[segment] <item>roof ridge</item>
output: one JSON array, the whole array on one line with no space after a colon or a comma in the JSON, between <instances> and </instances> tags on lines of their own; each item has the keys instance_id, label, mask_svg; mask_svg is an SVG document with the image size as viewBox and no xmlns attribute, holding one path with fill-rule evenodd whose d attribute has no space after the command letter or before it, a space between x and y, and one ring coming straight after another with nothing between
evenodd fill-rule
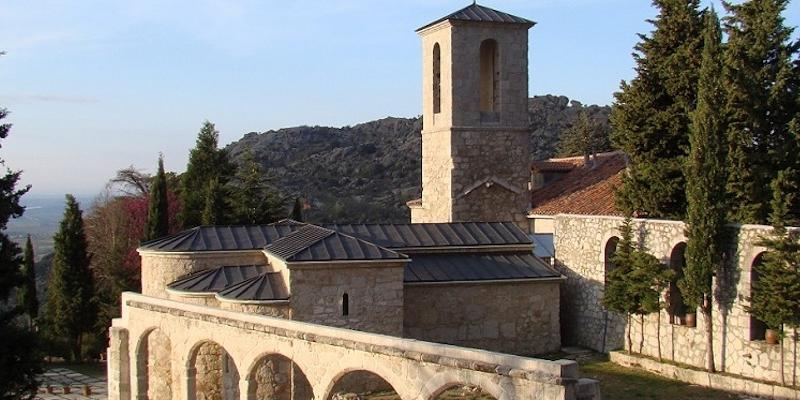
<instances>
[{"instance_id":1,"label":"roof ridge","mask_svg":"<svg viewBox=\"0 0 800 400\"><path fill-rule=\"evenodd\" d=\"M327 228L312 224L307 224L291 233L278 239L270 244L264 247L264 250L269 251L278 256L285 259L288 259L313 245L338 232ZM289 248L284 251L277 251L271 250L285 243L290 242L299 236L301 236L310 231L316 231L321 235L308 238L308 241L301 241L296 248Z\"/></svg>"},{"instance_id":2,"label":"roof ridge","mask_svg":"<svg viewBox=\"0 0 800 400\"><path fill-rule=\"evenodd\" d=\"M533 163L552 162L559 162L580 161L585 158L585 155L578 155L580 156L575 156L555 158L551 158L542 160L537 160ZM600 153L596 153L595 156L602 157L610 156L614 155L623 154L623 150L616 150L612 151L604 152Z\"/></svg>"},{"instance_id":3,"label":"roof ridge","mask_svg":"<svg viewBox=\"0 0 800 400\"><path fill-rule=\"evenodd\" d=\"M444 21L452 20L483 22L506 23L528 25L529 27L535 25L533 21L485 6L473 2L473 3L421 27L416 30L416 33ZM468 15L472 13L475 15Z\"/></svg>"}]
</instances>

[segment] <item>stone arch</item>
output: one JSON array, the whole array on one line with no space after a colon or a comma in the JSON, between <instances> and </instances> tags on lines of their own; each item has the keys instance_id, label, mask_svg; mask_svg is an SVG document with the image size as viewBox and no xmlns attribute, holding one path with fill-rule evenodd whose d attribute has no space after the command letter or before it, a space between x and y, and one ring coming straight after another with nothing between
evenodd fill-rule
<instances>
[{"instance_id":1,"label":"stone arch","mask_svg":"<svg viewBox=\"0 0 800 400\"><path fill-rule=\"evenodd\" d=\"M749 314L749 338L751 341L760 340L765 340L765 336L767 328L766 324L751 314ZM749 273L750 283L749 296L752 297L754 284L758 281L759 277L758 267L763 264L766 251L761 251L754 256L750 264L750 275Z\"/></svg>"},{"instance_id":2,"label":"stone arch","mask_svg":"<svg viewBox=\"0 0 800 400\"><path fill-rule=\"evenodd\" d=\"M614 269L613 257L616 252L620 239L618 236L610 236L604 243L602 253L603 268L604 280L604 285L607 284L610 272Z\"/></svg>"},{"instance_id":3,"label":"stone arch","mask_svg":"<svg viewBox=\"0 0 800 400\"><path fill-rule=\"evenodd\" d=\"M514 388L512 382L505 382L501 383L484 376L479 375L472 377L462 374L451 372L440 372L428 380L420 393L419 398L427 400L433 400L438 398L444 394L455 388L468 387L479 388L483 394L497 400L506 400L509 398L508 393L514 393Z\"/></svg>"},{"instance_id":4,"label":"stone arch","mask_svg":"<svg viewBox=\"0 0 800 400\"><path fill-rule=\"evenodd\" d=\"M503 398L501 389L492 385L485 387L481 385L477 385L460 383L448 383L436 390L427 400L441 400L457 398L467 400L499 400Z\"/></svg>"},{"instance_id":5,"label":"stone arch","mask_svg":"<svg viewBox=\"0 0 800 400\"><path fill-rule=\"evenodd\" d=\"M480 83L479 87L480 95L480 112L494 112L498 111L500 88L499 81L500 76L499 53L499 47L497 41L493 39L486 39L481 42L480 47Z\"/></svg>"},{"instance_id":6,"label":"stone arch","mask_svg":"<svg viewBox=\"0 0 800 400\"><path fill-rule=\"evenodd\" d=\"M191 348L187 363L187 399L192 400L239 400L239 375L236 364L225 348L212 340L204 340L197 343Z\"/></svg>"},{"instance_id":7,"label":"stone arch","mask_svg":"<svg viewBox=\"0 0 800 400\"><path fill-rule=\"evenodd\" d=\"M682 241L674 245L669 255L669 266L673 273L673 278L670 280L667 291L667 310L672 324L682 325L686 324L685 316L687 312L692 312L692 310L687 310L684 301L682 293L677 283L684 277L684 269L686 264L685 259L685 254L687 246L686 242Z\"/></svg>"},{"instance_id":8,"label":"stone arch","mask_svg":"<svg viewBox=\"0 0 800 400\"><path fill-rule=\"evenodd\" d=\"M172 400L172 368L171 364L172 354L171 343L169 337L157 327L146 329L140 337L136 347L136 369L137 389L136 398L142 400Z\"/></svg>"},{"instance_id":9,"label":"stone arch","mask_svg":"<svg viewBox=\"0 0 800 400\"><path fill-rule=\"evenodd\" d=\"M441 49L438 42L434 44L432 62L432 89L433 109L433 113L436 114L441 112Z\"/></svg>"},{"instance_id":10,"label":"stone arch","mask_svg":"<svg viewBox=\"0 0 800 400\"><path fill-rule=\"evenodd\" d=\"M277 353L266 353L257 357L248 370L247 378L247 393L246 400L272 399L277 400L309 400L314 398L313 388L304 372L292 359Z\"/></svg>"},{"instance_id":11,"label":"stone arch","mask_svg":"<svg viewBox=\"0 0 800 400\"><path fill-rule=\"evenodd\" d=\"M354 393L360 395L364 393L384 392L393 392L402 398L398 389L403 390L402 382L390 382L390 379L371 371L363 369L349 369L339 373L329 384L325 392L324 400L332 400L339 395Z\"/></svg>"}]
</instances>

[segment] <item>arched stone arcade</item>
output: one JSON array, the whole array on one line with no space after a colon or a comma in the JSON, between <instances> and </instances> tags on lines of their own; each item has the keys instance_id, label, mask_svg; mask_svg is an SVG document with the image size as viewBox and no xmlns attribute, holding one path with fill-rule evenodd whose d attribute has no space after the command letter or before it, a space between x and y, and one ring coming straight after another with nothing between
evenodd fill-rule
<instances>
[{"instance_id":1,"label":"arched stone arcade","mask_svg":"<svg viewBox=\"0 0 800 400\"><path fill-rule=\"evenodd\" d=\"M213 341L205 340L195 345L190 352L189 363L187 367L187 399L192 400L239 400L239 374L234 360L222 346Z\"/></svg>"},{"instance_id":2,"label":"arched stone arcade","mask_svg":"<svg viewBox=\"0 0 800 400\"><path fill-rule=\"evenodd\" d=\"M172 357L172 347L168 336L158 328L148 330L141 337L137 346L136 354L137 360L136 366L137 388L137 400L171 400L173 384Z\"/></svg>"}]
</instances>

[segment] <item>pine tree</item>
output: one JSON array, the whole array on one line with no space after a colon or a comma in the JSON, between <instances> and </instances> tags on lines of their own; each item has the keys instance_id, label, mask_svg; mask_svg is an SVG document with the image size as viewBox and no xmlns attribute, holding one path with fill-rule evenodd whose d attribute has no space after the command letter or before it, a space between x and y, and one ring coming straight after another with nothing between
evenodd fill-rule
<instances>
[{"instance_id":1,"label":"pine tree","mask_svg":"<svg viewBox=\"0 0 800 400\"><path fill-rule=\"evenodd\" d=\"M305 222L304 213L304 206L303 199L298 196L295 200L292 210L288 218L299 222Z\"/></svg>"},{"instance_id":2,"label":"pine tree","mask_svg":"<svg viewBox=\"0 0 800 400\"><path fill-rule=\"evenodd\" d=\"M17 292L17 304L22 307L27 314L32 328L38 316L39 304L36 291L36 279L35 272L34 253L30 235L28 235L24 252L22 272L24 282Z\"/></svg>"},{"instance_id":3,"label":"pine tree","mask_svg":"<svg viewBox=\"0 0 800 400\"><path fill-rule=\"evenodd\" d=\"M234 212L237 224L264 224L273 222L281 218L284 211L277 194L264 182L264 174L252 151L248 149L244 152L242 163L237 172L238 185L235 190L233 197L234 201Z\"/></svg>"},{"instance_id":4,"label":"pine tree","mask_svg":"<svg viewBox=\"0 0 800 400\"><path fill-rule=\"evenodd\" d=\"M206 191L205 203L201 219L201 223L204 225L213 225L222 224L224 220L224 204L225 198L223 189L221 186L217 177L213 177L209 182Z\"/></svg>"},{"instance_id":5,"label":"pine tree","mask_svg":"<svg viewBox=\"0 0 800 400\"><path fill-rule=\"evenodd\" d=\"M796 137L790 133L789 123L798 114L798 102L796 95L800 89L800 67L795 65L800 43L791 39L793 29L785 26L782 14L789 0L750 0L736 4L722 2L730 14L724 21L728 42L725 48L725 85L728 89L727 112L729 116L728 142L730 171L727 186L730 207L729 220L745 223L763 223L767 221L771 196L769 185L779 171L798 167L800 152Z\"/></svg>"},{"instance_id":6,"label":"pine tree","mask_svg":"<svg viewBox=\"0 0 800 400\"><path fill-rule=\"evenodd\" d=\"M37 334L20 327L15 319L22 313L22 307L9 307L7 300L12 290L21 287L25 282L20 273L21 258L19 248L5 233L9 219L21 216L25 210L20 204L20 199L30 188L29 186L21 189L16 187L20 177L20 171L8 171L0 177L0 399L30 398L35 395L38 384L36 377L42 370ZM0 123L0 139L5 139L10 132L11 124ZM7 116L7 110L0 108L0 121Z\"/></svg>"},{"instance_id":7,"label":"pine tree","mask_svg":"<svg viewBox=\"0 0 800 400\"><path fill-rule=\"evenodd\" d=\"M167 191L167 185L163 162L163 155L159 155L158 164L158 171L150 187L149 206L147 219L145 227L145 233L144 240L151 240L159 238L169 234L169 221Z\"/></svg>"},{"instance_id":8,"label":"pine tree","mask_svg":"<svg viewBox=\"0 0 800 400\"><path fill-rule=\"evenodd\" d=\"M210 182L215 176L219 186L224 187L228 182L233 169L228 159L225 149L218 149L218 132L210 121L205 121L198 136L195 148L191 150L186 172L182 176L181 195L183 206L181 217L182 225L187 228L201 224L203 220L203 213L208 202ZM218 206L222 207L220 213L223 217L228 214L226 206L223 202ZM217 222L222 223L224 218Z\"/></svg>"},{"instance_id":9,"label":"pine tree","mask_svg":"<svg viewBox=\"0 0 800 400\"><path fill-rule=\"evenodd\" d=\"M656 29L649 35L640 35L641 41L636 45L634 54L637 76L629 83L623 82L611 111L612 143L629 157L629 170L617 195L617 201L620 207L630 213L647 217L683 219L686 206L682 166L688 150L689 113L695 108L696 87L702 44L702 22L697 0L654 0L654 4L659 10L659 14L652 22Z\"/></svg>"},{"instance_id":10,"label":"pine tree","mask_svg":"<svg viewBox=\"0 0 800 400\"><path fill-rule=\"evenodd\" d=\"M686 234L688 239L686 253L686 266L683 279L678 283L685 303L691 314L700 306L705 318L705 326L708 346L707 369L714 372L712 312L712 277L721 265L723 249L725 216L724 200L725 196L725 122L719 111L724 108L724 88L721 76L722 71L721 56L721 33L716 13L712 10L706 14L706 26L704 32L704 44L697 96L697 107L691 115L692 121L690 132L690 152L686 166L687 200L688 204Z\"/></svg>"},{"instance_id":11,"label":"pine tree","mask_svg":"<svg viewBox=\"0 0 800 400\"><path fill-rule=\"evenodd\" d=\"M591 118L585 109L580 111L574 122L562 133L559 143L559 156L564 157L582 155L587 159L587 165L589 156L595 155L600 152L608 151L611 147L609 136L609 132L605 125L600 124L596 119Z\"/></svg>"},{"instance_id":12,"label":"pine tree","mask_svg":"<svg viewBox=\"0 0 800 400\"><path fill-rule=\"evenodd\" d=\"M82 335L92 330L96 316L96 308L93 300L94 292L92 277L89 266L90 258L87 252L87 244L81 211L74 197L68 194L66 198L66 208L58 230L54 237L54 256L48 290L47 313L47 325L53 338L61 338L66 346L66 356L73 361L82 359Z\"/></svg>"}]
</instances>

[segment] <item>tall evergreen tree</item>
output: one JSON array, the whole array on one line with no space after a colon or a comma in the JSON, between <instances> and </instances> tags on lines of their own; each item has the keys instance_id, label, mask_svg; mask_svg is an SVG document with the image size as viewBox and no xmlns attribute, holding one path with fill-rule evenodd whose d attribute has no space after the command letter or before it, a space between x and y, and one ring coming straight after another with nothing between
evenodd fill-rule
<instances>
[{"instance_id":1,"label":"tall evergreen tree","mask_svg":"<svg viewBox=\"0 0 800 400\"><path fill-rule=\"evenodd\" d=\"M210 121L205 121L198 135L195 148L191 150L186 172L182 175L181 196L183 205L181 220L184 227L192 227L202 223L204 210L208 202L210 182L213 178L217 179L219 187L223 187L227 184L233 169L228 159L226 150L218 148L218 132ZM218 214L223 216L227 215L225 203L223 202L218 205L222 208ZM221 219L216 223L222 223Z\"/></svg>"},{"instance_id":2,"label":"tall evergreen tree","mask_svg":"<svg viewBox=\"0 0 800 400\"><path fill-rule=\"evenodd\" d=\"M41 372L41 361L36 334L20 327L15 319L23 312L21 307L10 307L7 301L12 290L21 287L24 281L20 273L21 260L19 247L6 236L7 223L11 219L22 215L25 209L19 204L21 196L29 190L30 186L20 189L16 187L20 177L20 172L7 170L5 175L0 176L0 399L32 398L35 394L38 385L36 375ZM5 139L10 132L11 124L0 123L0 139ZM0 121L7 116L7 110L0 108ZM5 163L0 159L0 165Z\"/></svg>"},{"instance_id":3,"label":"tall evergreen tree","mask_svg":"<svg viewBox=\"0 0 800 400\"><path fill-rule=\"evenodd\" d=\"M794 204L798 187L788 178L792 175L786 171L781 171L771 185L773 196L770 219L773 225L773 234L769 237L761 238L758 244L768 249L763 258L763 263L757 266L758 280L752 283L752 296L749 300L750 304L745 310L784 337L784 327L797 328L800 324L800 242L796 231L789 232L785 227L790 208ZM780 380L785 384L783 369L783 346L781 346Z\"/></svg>"},{"instance_id":4,"label":"tall evergreen tree","mask_svg":"<svg viewBox=\"0 0 800 400\"><path fill-rule=\"evenodd\" d=\"M61 338L66 347L66 356L71 360L82 360L82 335L92 330L96 317L96 306L93 299L94 291L91 272L89 267L90 261L81 210L74 197L68 193L66 197L66 208L58 230L54 237L54 255L48 290L47 313L47 325L50 330L49 334L55 338Z\"/></svg>"},{"instance_id":5,"label":"tall evergreen tree","mask_svg":"<svg viewBox=\"0 0 800 400\"><path fill-rule=\"evenodd\" d=\"M611 260L613 267L607 274L604 290L603 303L604 307L610 311L616 312L625 315L627 322L627 333L629 348L630 352L632 344L630 333L630 316L635 308L635 302L629 291L628 278L632 270L632 255L634 251L632 221L629 216L619 228L621 239L618 243L613 256Z\"/></svg>"},{"instance_id":6,"label":"tall evergreen tree","mask_svg":"<svg viewBox=\"0 0 800 400\"><path fill-rule=\"evenodd\" d=\"M712 276L721 266L723 249L725 216L725 121L719 110L724 109L725 99L722 77L721 44L721 33L716 13L712 9L706 16L702 62L698 84L697 107L691 115L692 119L690 134L690 152L686 167L686 188L688 204L686 234L688 239L686 253L686 266L683 279L679 283L686 306L693 313L699 305L705 317L705 327L708 345L707 370L714 372L712 310Z\"/></svg>"},{"instance_id":7,"label":"tall evergreen tree","mask_svg":"<svg viewBox=\"0 0 800 400\"><path fill-rule=\"evenodd\" d=\"M37 297L36 286L35 266L34 259L34 253L30 235L28 235L25 246L22 271L24 282L18 290L17 304L23 308L29 319L32 328L38 316L39 302Z\"/></svg>"},{"instance_id":8,"label":"tall evergreen tree","mask_svg":"<svg viewBox=\"0 0 800 400\"><path fill-rule=\"evenodd\" d=\"M294 201L293 207L289 216L289 218L295 221L301 222L305 222L304 209L304 203L302 198L298 197Z\"/></svg>"},{"instance_id":9,"label":"tall evergreen tree","mask_svg":"<svg viewBox=\"0 0 800 400\"><path fill-rule=\"evenodd\" d=\"M167 191L167 183L163 163L163 155L159 155L158 164L158 171L150 186L150 190L148 214L146 223L144 240L153 240L164 236L169 233L169 223Z\"/></svg>"},{"instance_id":10,"label":"tall evergreen tree","mask_svg":"<svg viewBox=\"0 0 800 400\"><path fill-rule=\"evenodd\" d=\"M589 113L585 109L580 111L574 122L562 133L559 143L559 156L565 157L581 155L585 157L587 162L589 157L600 152L608 151L611 147L609 136L609 132L606 126L600 123L595 119L589 116Z\"/></svg>"},{"instance_id":11,"label":"tall evergreen tree","mask_svg":"<svg viewBox=\"0 0 800 400\"><path fill-rule=\"evenodd\" d=\"M727 186L730 209L729 220L745 223L763 223L767 221L771 194L769 185L779 171L797 167L800 150L795 136L791 134L789 124L798 112L797 94L800 89L800 65L797 60L800 43L790 39L794 28L786 27L782 15L789 0L750 0L735 4L723 2L730 15L724 19L724 28L729 40L725 48L725 85L728 89L727 111L729 115L728 136L730 170ZM796 211L798 207L793 205L792 211ZM790 177L797 182L799 177Z\"/></svg>"},{"instance_id":12,"label":"tall evergreen tree","mask_svg":"<svg viewBox=\"0 0 800 400\"><path fill-rule=\"evenodd\" d=\"M213 177L209 182L206 189L206 194L205 203L201 219L201 223L204 225L213 225L222 224L225 218L224 211L224 205L225 199L224 192L217 177Z\"/></svg>"},{"instance_id":13,"label":"tall evergreen tree","mask_svg":"<svg viewBox=\"0 0 800 400\"><path fill-rule=\"evenodd\" d=\"M237 170L236 178L238 184L234 190L232 198L234 202L233 207L235 218L237 224L264 224L273 222L283 217L284 210L277 194L264 181L264 174L260 165L251 150L247 149L243 155L242 163Z\"/></svg>"},{"instance_id":14,"label":"tall evergreen tree","mask_svg":"<svg viewBox=\"0 0 800 400\"><path fill-rule=\"evenodd\" d=\"M650 35L640 35L641 41L635 46L636 76L630 83L623 82L611 111L612 139L614 145L625 152L629 159L629 170L617 195L617 201L621 208L629 212L646 217L683 219L686 207L682 166L688 150L689 114L695 107L697 77L699 68L702 45L702 22L697 0L654 0L653 4L660 10L658 16L650 22L656 27Z\"/></svg>"}]
</instances>

